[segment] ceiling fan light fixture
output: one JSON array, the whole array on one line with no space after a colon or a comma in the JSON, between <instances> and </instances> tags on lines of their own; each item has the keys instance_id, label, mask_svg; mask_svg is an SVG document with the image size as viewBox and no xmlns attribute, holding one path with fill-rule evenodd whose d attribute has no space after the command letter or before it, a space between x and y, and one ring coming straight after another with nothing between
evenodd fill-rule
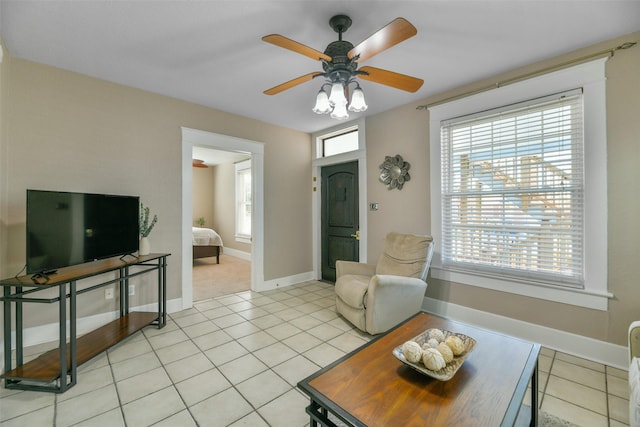
<instances>
[{"instance_id":1,"label":"ceiling fan light fixture","mask_svg":"<svg viewBox=\"0 0 640 427\"><path fill-rule=\"evenodd\" d=\"M351 18L345 15L334 15L328 23L338 35L338 40L330 43L323 52L278 34L265 35L262 40L321 62L323 71L309 73L263 91L267 95L274 95L320 76L324 77L325 82L317 96L313 111L320 115L330 113L331 117L342 120L349 117L348 111L359 112L366 111L368 107L361 89L356 78L360 77L365 80L414 93L422 86L423 80L410 76L370 66L358 68L361 63L417 34L417 29L404 18L398 17L357 45L343 39L343 34L352 24ZM348 89L353 82L357 87L349 97ZM331 85L331 90L325 89Z\"/></svg>"},{"instance_id":2,"label":"ceiling fan light fixture","mask_svg":"<svg viewBox=\"0 0 640 427\"><path fill-rule=\"evenodd\" d=\"M345 96L345 90L342 82L333 82L331 89L331 92L329 96L329 104L337 106L343 104L346 106L347 102L347 98Z\"/></svg>"},{"instance_id":3,"label":"ceiling fan light fixture","mask_svg":"<svg viewBox=\"0 0 640 427\"><path fill-rule=\"evenodd\" d=\"M331 112L332 108L330 104L328 95L322 87L317 95L316 100L315 106L313 107L312 111L318 114L327 114Z\"/></svg>"},{"instance_id":4,"label":"ceiling fan light fixture","mask_svg":"<svg viewBox=\"0 0 640 427\"><path fill-rule=\"evenodd\" d=\"M345 101L344 103L338 104L335 105L333 110L330 115L331 118L339 120L344 120L348 118L349 116L347 109L347 105Z\"/></svg>"},{"instance_id":5,"label":"ceiling fan light fixture","mask_svg":"<svg viewBox=\"0 0 640 427\"><path fill-rule=\"evenodd\" d=\"M318 77L323 77L325 81L316 97L316 103L312 110L318 114L329 114L333 119L343 120L349 118L349 112L363 112L368 109L363 90L359 87L358 78L414 93L422 86L423 80L395 72L369 66L358 68L361 63L417 34L417 29L404 18L398 17L357 45L343 39L343 34L352 24L351 17L344 15L334 15L328 23L338 35L338 40L330 43L322 52L278 34L272 34L262 37L264 41L300 54L321 62L323 71L309 73L263 91L267 95L273 95ZM356 86L352 94L348 93L351 83Z\"/></svg>"},{"instance_id":6,"label":"ceiling fan light fixture","mask_svg":"<svg viewBox=\"0 0 640 427\"><path fill-rule=\"evenodd\" d=\"M354 112L362 112L367 110L368 106L366 103L363 90L358 85L354 91L351 98L351 102L348 109Z\"/></svg>"}]
</instances>

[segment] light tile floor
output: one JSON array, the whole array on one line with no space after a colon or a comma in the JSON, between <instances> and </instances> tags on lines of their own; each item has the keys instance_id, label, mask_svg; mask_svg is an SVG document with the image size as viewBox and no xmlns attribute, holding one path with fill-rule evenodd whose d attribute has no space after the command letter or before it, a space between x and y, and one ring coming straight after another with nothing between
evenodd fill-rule
<instances>
[{"instance_id":1,"label":"light tile floor","mask_svg":"<svg viewBox=\"0 0 640 427\"><path fill-rule=\"evenodd\" d=\"M371 337L358 331L335 313L333 285L314 281L282 289L259 293L248 291L199 302L191 309L172 314L165 329L148 327L80 367L77 385L62 394L0 389L0 423L3 427L22 426L219 426L264 426L302 427L310 424L304 409L309 399L296 388L297 382L368 341ZM542 409L581 426L628 426L628 401L627 372L544 348L540 357L540 404ZM50 348L52 344L27 349L32 358Z\"/></svg>"}]
</instances>

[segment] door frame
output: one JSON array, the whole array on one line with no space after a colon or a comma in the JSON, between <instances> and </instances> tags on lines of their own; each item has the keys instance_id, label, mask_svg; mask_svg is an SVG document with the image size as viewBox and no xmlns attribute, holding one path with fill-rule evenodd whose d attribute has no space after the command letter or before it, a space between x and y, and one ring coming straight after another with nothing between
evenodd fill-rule
<instances>
[{"instance_id":1,"label":"door frame","mask_svg":"<svg viewBox=\"0 0 640 427\"><path fill-rule=\"evenodd\" d=\"M193 267L192 238L192 203L193 199L192 152L194 146L199 146L226 151L243 152L251 154L252 176L252 221L251 276L251 289L255 291L261 291L264 283L264 153L264 144L260 142L194 129L182 127L182 252L182 305L184 310L193 306L193 280L192 273Z\"/></svg>"},{"instance_id":2,"label":"door frame","mask_svg":"<svg viewBox=\"0 0 640 427\"><path fill-rule=\"evenodd\" d=\"M312 194L313 254L313 273L316 280L320 280L322 276L321 267L322 263L321 214L321 167L353 161L358 161L358 171L359 203L358 201L360 234L359 247L359 256L360 262L367 262L367 208L366 153L365 122L363 118L359 120L320 131L312 134L312 182L314 189ZM321 149L322 139L337 134L358 128L359 150L327 157L321 157Z\"/></svg>"}]
</instances>

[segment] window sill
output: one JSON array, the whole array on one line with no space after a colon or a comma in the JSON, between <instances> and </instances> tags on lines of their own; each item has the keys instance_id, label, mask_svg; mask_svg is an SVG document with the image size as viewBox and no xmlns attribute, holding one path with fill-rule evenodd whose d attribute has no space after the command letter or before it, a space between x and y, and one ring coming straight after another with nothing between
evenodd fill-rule
<instances>
[{"instance_id":1,"label":"window sill","mask_svg":"<svg viewBox=\"0 0 640 427\"><path fill-rule=\"evenodd\" d=\"M614 296L610 293L604 293L592 292L582 289L560 288L550 285L546 285L539 283L514 281L502 278L491 277L484 275L450 270L439 267L431 266L431 277L441 280L514 294L550 301L604 311L608 311L608 300Z\"/></svg>"},{"instance_id":2,"label":"window sill","mask_svg":"<svg viewBox=\"0 0 640 427\"><path fill-rule=\"evenodd\" d=\"M251 238L252 237L240 236L235 236L235 241L239 243L243 243L250 244L252 243Z\"/></svg>"}]
</instances>

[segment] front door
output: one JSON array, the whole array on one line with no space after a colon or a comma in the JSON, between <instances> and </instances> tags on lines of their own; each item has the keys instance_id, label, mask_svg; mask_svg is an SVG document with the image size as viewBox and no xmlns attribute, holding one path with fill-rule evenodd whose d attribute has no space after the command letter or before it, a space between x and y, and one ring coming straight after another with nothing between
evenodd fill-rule
<instances>
[{"instance_id":1,"label":"front door","mask_svg":"<svg viewBox=\"0 0 640 427\"><path fill-rule=\"evenodd\" d=\"M321 212L322 279L334 282L336 278L335 261L340 260L359 261L359 223L358 200L358 161L322 167L321 172L321 191L322 195Z\"/></svg>"}]
</instances>

